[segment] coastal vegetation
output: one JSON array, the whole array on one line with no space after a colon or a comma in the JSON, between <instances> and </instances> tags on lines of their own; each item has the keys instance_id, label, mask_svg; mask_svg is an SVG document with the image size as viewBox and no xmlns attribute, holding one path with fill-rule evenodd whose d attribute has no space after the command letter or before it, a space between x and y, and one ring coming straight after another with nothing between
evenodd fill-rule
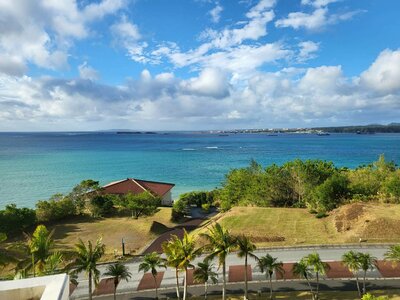
<instances>
[{"instance_id":1,"label":"coastal vegetation","mask_svg":"<svg viewBox=\"0 0 400 300\"><path fill-rule=\"evenodd\" d=\"M400 203L400 169L392 162L387 162L382 154L377 161L371 164L359 167L353 170L346 168L338 168L331 162L316 160L301 160L297 159L286 163L281 166L274 164L264 168L253 160L248 167L231 170L226 176L221 188L214 193L215 202L222 210L226 211L235 206L286 207L307 208L312 212L319 213L322 217L327 212L345 204L357 201L373 201L385 203Z\"/></svg>"}]
</instances>

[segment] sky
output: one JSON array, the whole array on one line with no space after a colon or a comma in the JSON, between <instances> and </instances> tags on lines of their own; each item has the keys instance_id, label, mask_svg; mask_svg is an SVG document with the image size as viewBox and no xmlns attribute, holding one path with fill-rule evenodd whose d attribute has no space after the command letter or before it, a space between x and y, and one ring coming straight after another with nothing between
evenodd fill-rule
<instances>
[{"instance_id":1,"label":"sky","mask_svg":"<svg viewBox=\"0 0 400 300\"><path fill-rule=\"evenodd\" d=\"M127 0L0 0L0 131L75 131L117 129L148 130L189 130L331 126L400 122L400 0Z\"/></svg>"}]
</instances>

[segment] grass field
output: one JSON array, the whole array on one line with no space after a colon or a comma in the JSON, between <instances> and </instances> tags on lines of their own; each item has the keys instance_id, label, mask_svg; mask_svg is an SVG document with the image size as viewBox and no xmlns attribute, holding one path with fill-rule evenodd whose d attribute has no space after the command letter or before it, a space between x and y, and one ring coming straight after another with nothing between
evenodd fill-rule
<instances>
[{"instance_id":1,"label":"grass field","mask_svg":"<svg viewBox=\"0 0 400 300\"><path fill-rule=\"evenodd\" d=\"M78 218L61 223L48 228L56 230L54 235L57 246L61 248L70 248L81 239L84 241L90 240L94 241L101 235L103 239L103 242L106 246L106 255L103 260L110 259L114 255L114 251L121 256L121 242L123 237L125 244L126 253L136 254L160 234L166 231L168 227L172 227L177 224L173 224L170 220L171 214L171 208L162 207L155 215L147 217L141 217L138 219L133 219L129 216L123 217L114 217L95 220L88 218Z\"/></svg>"},{"instance_id":2,"label":"grass field","mask_svg":"<svg viewBox=\"0 0 400 300\"><path fill-rule=\"evenodd\" d=\"M341 292L333 291L331 292L321 292L319 299L322 300L360 300L356 292ZM310 292L286 292L284 293L274 293L274 299L311 299ZM387 290L383 291L374 291L371 293L375 296L386 296L390 299L395 300L400 300L400 294L398 290ZM270 298L268 293L268 297L265 293L260 296L252 294L249 294L249 299L251 300L266 299ZM230 300L242 300L244 296L240 295L234 296L228 296L227 299ZM221 296L208 296L208 299L212 300L215 299L221 299ZM195 300L203 300L204 297L189 298Z\"/></svg>"},{"instance_id":3,"label":"grass field","mask_svg":"<svg viewBox=\"0 0 400 300\"><path fill-rule=\"evenodd\" d=\"M285 208L235 207L223 214L218 215L215 219L236 235L243 234L251 237L260 246L284 246L314 244L330 244L353 243L359 242L360 238L364 241L372 243L393 242L400 242L400 205L367 204L357 203L344 206L330 213L329 217L318 219L305 209Z\"/></svg>"}]
</instances>

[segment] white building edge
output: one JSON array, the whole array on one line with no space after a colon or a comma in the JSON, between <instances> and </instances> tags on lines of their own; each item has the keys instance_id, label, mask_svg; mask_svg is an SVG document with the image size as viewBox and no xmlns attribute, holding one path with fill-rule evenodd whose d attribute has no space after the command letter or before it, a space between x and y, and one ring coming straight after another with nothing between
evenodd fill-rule
<instances>
[{"instance_id":1,"label":"white building edge","mask_svg":"<svg viewBox=\"0 0 400 300\"><path fill-rule=\"evenodd\" d=\"M6 281L0 281L0 299L21 300L35 299L46 300L69 300L69 276L66 274L58 274L56 275L46 276L23 279Z\"/></svg>"}]
</instances>

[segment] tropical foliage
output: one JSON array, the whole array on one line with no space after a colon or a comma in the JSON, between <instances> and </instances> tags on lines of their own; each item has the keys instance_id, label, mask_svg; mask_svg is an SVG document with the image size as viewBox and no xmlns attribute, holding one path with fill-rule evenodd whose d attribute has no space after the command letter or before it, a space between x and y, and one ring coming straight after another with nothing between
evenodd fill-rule
<instances>
[{"instance_id":1,"label":"tropical foliage","mask_svg":"<svg viewBox=\"0 0 400 300\"><path fill-rule=\"evenodd\" d=\"M331 162L319 160L308 160L304 161L297 159L286 163L281 166L274 164L264 168L253 160L247 168L233 169L227 174L220 190L215 191L214 202L220 206L222 210L226 210L233 206L238 205L272 206L281 207L306 207L320 211L328 211L352 200L378 200L396 203L400 203L400 170L391 162L387 162L382 154L377 161L369 165L359 167L353 170L342 168L338 168Z\"/></svg>"},{"instance_id":2,"label":"tropical foliage","mask_svg":"<svg viewBox=\"0 0 400 300\"><path fill-rule=\"evenodd\" d=\"M165 262L160 256L157 252L151 252L153 253L146 254L143 259L142 263L139 266L139 272L143 270L144 273L151 272L154 281L155 289L155 295L156 295L155 299L158 299L158 286L157 279L158 269L162 268L166 268L166 266Z\"/></svg>"},{"instance_id":3,"label":"tropical foliage","mask_svg":"<svg viewBox=\"0 0 400 300\"><path fill-rule=\"evenodd\" d=\"M105 251L105 246L102 242L102 238L98 238L94 246L91 241L87 241L87 245L80 239L78 243L75 246L75 259L73 265L74 269L73 273L79 273L84 272L88 278L89 282L88 289L88 294L89 300L93 299L92 298L92 290L93 280L96 286L100 276L100 272L97 268L97 264L100 259L103 255Z\"/></svg>"},{"instance_id":4,"label":"tropical foliage","mask_svg":"<svg viewBox=\"0 0 400 300\"><path fill-rule=\"evenodd\" d=\"M283 275L284 272L283 267L283 263L276 258L271 256L270 254L266 254L266 255L259 258L258 261L258 265L262 273L264 273L265 272L270 284L270 299L273 299L272 277L274 273L277 274Z\"/></svg>"},{"instance_id":5,"label":"tropical foliage","mask_svg":"<svg viewBox=\"0 0 400 300\"><path fill-rule=\"evenodd\" d=\"M120 263L116 263L107 266L107 271L103 274L106 276L110 276L113 278L114 284L114 300L116 300L116 293L117 287L120 281L124 280L128 281L129 277L130 279L132 274L131 274L126 266Z\"/></svg>"},{"instance_id":6,"label":"tropical foliage","mask_svg":"<svg viewBox=\"0 0 400 300\"><path fill-rule=\"evenodd\" d=\"M248 299L248 276L247 272L248 266L248 258L249 256L255 259L258 259L254 252L256 248L255 244L250 240L250 238L244 235L243 235L236 237L236 240L238 251L237 253L240 258L245 258L244 271L245 286L244 293L245 291L244 298L245 300Z\"/></svg>"},{"instance_id":7,"label":"tropical foliage","mask_svg":"<svg viewBox=\"0 0 400 300\"><path fill-rule=\"evenodd\" d=\"M205 259L203 262L199 262L193 274L194 278L194 282L199 283L203 283L205 288L204 295L205 300L207 299L208 289L208 284L211 280L211 283L216 284L218 281L217 277L218 275L217 273L213 271L214 266L213 265L209 260Z\"/></svg>"},{"instance_id":8,"label":"tropical foliage","mask_svg":"<svg viewBox=\"0 0 400 300\"><path fill-rule=\"evenodd\" d=\"M207 259L211 260L218 257L219 265L222 266L223 278L222 299L225 300L226 298L226 258L229 253L233 251L237 247L236 238L230 234L230 232L218 223L217 223L209 229L207 233L202 233L202 237L203 237L209 242L205 247L206 250L210 251L210 254L208 254Z\"/></svg>"}]
</instances>

